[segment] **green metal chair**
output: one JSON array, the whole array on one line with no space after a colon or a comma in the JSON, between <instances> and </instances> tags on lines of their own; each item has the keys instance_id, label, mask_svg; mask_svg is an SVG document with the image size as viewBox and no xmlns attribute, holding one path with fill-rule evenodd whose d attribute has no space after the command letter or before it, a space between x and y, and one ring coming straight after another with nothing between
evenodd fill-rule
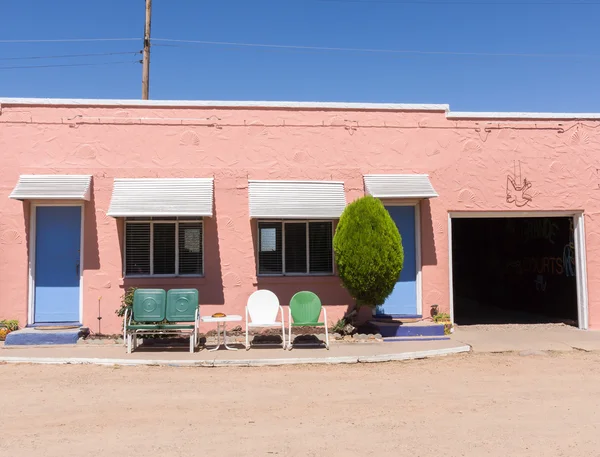
<instances>
[{"instance_id":1,"label":"green metal chair","mask_svg":"<svg viewBox=\"0 0 600 457\"><path fill-rule=\"evenodd\" d=\"M198 336L199 318L198 293L197 289L172 289L168 293L161 289L137 289L134 293L132 312L126 311L124 318L124 333L127 344L127 353L131 353L132 349L137 349L137 335L152 334L190 334L190 352L194 352L199 340Z\"/></svg>"},{"instance_id":2,"label":"green metal chair","mask_svg":"<svg viewBox=\"0 0 600 457\"><path fill-rule=\"evenodd\" d=\"M194 352L195 348L198 344L199 340L198 336L199 320L199 294L197 289L172 289L167 292L166 319L170 324L163 326L163 328L177 332L190 334L190 352Z\"/></svg>"},{"instance_id":3,"label":"green metal chair","mask_svg":"<svg viewBox=\"0 0 600 457\"><path fill-rule=\"evenodd\" d=\"M288 349L291 350L293 345L292 332L292 327L324 327L326 340L325 345L326 349L329 349L329 343L327 323L327 313L318 296L312 292L306 291L302 291L295 294L292 298L289 305L289 316L288 320L289 326L289 336L288 340L289 344ZM319 321L321 310L323 313L323 322Z\"/></svg>"}]
</instances>

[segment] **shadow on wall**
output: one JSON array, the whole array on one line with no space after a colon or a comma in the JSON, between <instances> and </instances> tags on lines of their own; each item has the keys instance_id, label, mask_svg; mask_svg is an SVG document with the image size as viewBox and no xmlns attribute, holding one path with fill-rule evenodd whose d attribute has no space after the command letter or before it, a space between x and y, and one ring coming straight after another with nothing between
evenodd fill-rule
<instances>
[{"instance_id":1,"label":"shadow on wall","mask_svg":"<svg viewBox=\"0 0 600 457\"><path fill-rule=\"evenodd\" d=\"M336 275L324 276L259 276L257 273L257 281L255 285L259 290L266 289L271 291L276 294L282 306L287 306L295 293L302 291L310 291L316 294L320 298L323 305L344 307L340 314L345 312L350 309L354 302L344 287L342 286L340 278ZM250 220L251 227L252 239L254 250L255 265L258 265L258 229L256 220Z\"/></svg>"},{"instance_id":2,"label":"shadow on wall","mask_svg":"<svg viewBox=\"0 0 600 457\"><path fill-rule=\"evenodd\" d=\"M29 268L32 269L34 259L32 259L30 250L31 232L31 210L32 206L28 200L24 200L26 201L22 201L22 205L23 211L22 211L24 223L25 233L25 241L27 256L28 266L30 267L25 269L23 273L25 277L25 281L24 284L27 284L27 295L29 292Z\"/></svg>"},{"instance_id":3,"label":"shadow on wall","mask_svg":"<svg viewBox=\"0 0 600 457\"><path fill-rule=\"evenodd\" d=\"M196 288L199 292L199 303L209 305L224 305L224 289L222 275L216 211L213 207L213 217L205 217L203 222L204 250L204 276L200 277L140 278L124 278L122 288L125 292L129 287L161 288L166 290L178 288ZM124 259L124 220L120 217L117 222L121 258Z\"/></svg>"},{"instance_id":4,"label":"shadow on wall","mask_svg":"<svg viewBox=\"0 0 600 457\"><path fill-rule=\"evenodd\" d=\"M84 223L83 240L84 249L83 270L99 270L100 268L99 248L95 199L93 185L94 180L92 180L90 192L91 194L91 200L84 203Z\"/></svg>"},{"instance_id":5,"label":"shadow on wall","mask_svg":"<svg viewBox=\"0 0 600 457\"><path fill-rule=\"evenodd\" d=\"M83 270L99 270L100 266L97 225L95 203L92 190L91 194L92 196L90 201L84 203L83 212L84 210L84 226L83 235L84 251ZM30 245L31 235L33 227L31 227L31 213L35 208L28 199L22 202L23 206L23 217L25 230L27 255L29 262L33 265L34 259L31 258ZM55 206L61 206L59 202Z\"/></svg>"},{"instance_id":6,"label":"shadow on wall","mask_svg":"<svg viewBox=\"0 0 600 457\"><path fill-rule=\"evenodd\" d=\"M422 265L437 265L437 259L435 241L431 209L430 199L426 199L421 202L421 261Z\"/></svg>"}]
</instances>

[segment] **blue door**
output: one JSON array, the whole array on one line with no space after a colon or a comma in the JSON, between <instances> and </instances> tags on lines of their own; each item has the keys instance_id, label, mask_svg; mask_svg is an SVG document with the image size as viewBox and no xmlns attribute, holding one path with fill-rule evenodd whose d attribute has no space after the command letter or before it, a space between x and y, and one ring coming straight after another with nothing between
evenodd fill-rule
<instances>
[{"instance_id":1,"label":"blue door","mask_svg":"<svg viewBox=\"0 0 600 457\"><path fill-rule=\"evenodd\" d=\"M394 289L383 305L377 308L377 315L386 315L394 317L409 316L416 316L417 312L416 251L415 216L415 206L386 206L386 208L396 224L402 238L402 242L404 253L404 263L402 271Z\"/></svg>"},{"instance_id":2,"label":"blue door","mask_svg":"<svg viewBox=\"0 0 600 457\"><path fill-rule=\"evenodd\" d=\"M78 322L80 318L79 313L80 291L81 206L41 206L36 208L36 232L34 318L34 323Z\"/></svg>"}]
</instances>

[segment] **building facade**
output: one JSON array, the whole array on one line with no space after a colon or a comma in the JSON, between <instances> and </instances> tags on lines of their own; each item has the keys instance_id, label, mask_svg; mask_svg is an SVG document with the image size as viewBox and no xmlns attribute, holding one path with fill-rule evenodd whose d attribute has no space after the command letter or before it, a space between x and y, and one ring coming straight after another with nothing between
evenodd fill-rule
<instances>
[{"instance_id":1,"label":"building facade","mask_svg":"<svg viewBox=\"0 0 600 457\"><path fill-rule=\"evenodd\" d=\"M334 103L200 102L0 99L0 149L3 163L0 174L0 318L15 318L24 323L80 322L95 332L118 333L122 324L115 312L127 287L198 288L202 315L218 312L242 314L248 295L262 287L274 291L284 306L297 290L314 290L328 308L330 325L354 303L336 277L332 238L344 205L368 193L381 199L399 228L405 251L405 267L393 294L377 312L390 317L428 316L433 305L457 318L457 300L477 305L472 309L460 304L462 312L476 318L488 292L514 311L522 300L527 311L573 320L581 328L600 328L600 265L593 254L600 248L600 161L598 157L600 114L454 113L445 105L338 104Z\"/></svg>"}]
</instances>

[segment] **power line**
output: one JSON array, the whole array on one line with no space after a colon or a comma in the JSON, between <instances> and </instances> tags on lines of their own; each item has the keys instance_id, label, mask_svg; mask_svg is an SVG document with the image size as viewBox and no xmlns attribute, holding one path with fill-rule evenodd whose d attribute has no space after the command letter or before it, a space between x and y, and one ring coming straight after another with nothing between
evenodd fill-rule
<instances>
[{"instance_id":1,"label":"power line","mask_svg":"<svg viewBox=\"0 0 600 457\"><path fill-rule=\"evenodd\" d=\"M404 4L417 5L459 5L482 6L494 5L505 6L533 6L537 5L544 6L560 5L573 6L581 6L600 5L599 1L589 1L569 2L559 1L555 2L549 1L488 1L460 0L451 0L447 1L441 0L317 0L318 3L346 3L379 4L396 4L400 5Z\"/></svg>"},{"instance_id":2,"label":"power line","mask_svg":"<svg viewBox=\"0 0 600 457\"><path fill-rule=\"evenodd\" d=\"M480 52L438 51L408 50L400 50L368 48L328 47L315 46L293 45L248 43L196 40L186 40L162 38L154 38L153 42L193 44L246 47L278 49L295 50L306 50L323 51L377 53L386 54L444 55L457 56L488 57L514 57L537 58L578 58L599 59L600 55L586 54L554 54L532 53L502 53ZM182 47L187 47L177 44L155 44L155 46Z\"/></svg>"},{"instance_id":3,"label":"power line","mask_svg":"<svg viewBox=\"0 0 600 457\"><path fill-rule=\"evenodd\" d=\"M90 63L64 64L35 65L29 66L0 66L0 70L20 69L39 68L69 67L99 66L106 65L112 65L132 63L139 63L141 62L138 60L128 61L116 61L112 62Z\"/></svg>"},{"instance_id":4,"label":"power line","mask_svg":"<svg viewBox=\"0 0 600 457\"><path fill-rule=\"evenodd\" d=\"M80 42L106 42L113 41L111 42L120 41L139 41L141 38L77 38L75 39L27 39L5 40L0 40L0 43L57 43Z\"/></svg>"},{"instance_id":5,"label":"power line","mask_svg":"<svg viewBox=\"0 0 600 457\"><path fill-rule=\"evenodd\" d=\"M99 53L77 54L55 55L36 56L16 57L4 57L0 58L0 61L11 60L25 60L48 59L76 58L83 57L105 56L120 55L134 55L141 54L141 51L131 51L127 52L113 52Z\"/></svg>"}]
</instances>

